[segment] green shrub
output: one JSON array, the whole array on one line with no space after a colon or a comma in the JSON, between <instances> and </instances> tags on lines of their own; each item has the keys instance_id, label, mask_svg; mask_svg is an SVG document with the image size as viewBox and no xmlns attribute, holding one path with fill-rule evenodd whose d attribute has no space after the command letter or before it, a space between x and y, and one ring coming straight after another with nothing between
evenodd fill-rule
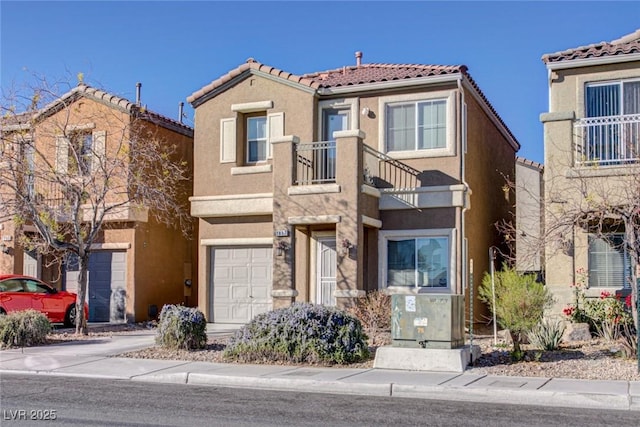
<instances>
[{"instance_id":1,"label":"green shrub","mask_svg":"<svg viewBox=\"0 0 640 427\"><path fill-rule=\"evenodd\" d=\"M246 362L263 361L281 361L297 363L311 363L344 364L365 360L370 356L366 342L367 338L358 319L347 313L331 307L302 303L298 303L289 307L271 311L257 316L248 324L244 326L233 336L225 350L224 357L230 360Z\"/></svg>"},{"instance_id":2,"label":"green shrub","mask_svg":"<svg viewBox=\"0 0 640 427\"><path fill-rule=\"evenodd\" d=\"M6 347L21 347L42 344L46 342L46 336L51 332L52 328L51 324L45 315L38 311L29 309L27 310L13 312L7 315L0 316L0 343Z\"/></svg>"},{"instance_id":3,"label":"green shrub","mask_svg":"<svg viewBox=\"0 0 640 427\"><path fill-rule=\"evenodd\" d=\"M189 350L205 348L207 342L206 329L206 319L202 312L196 308L185 307L180 305L164 305L161 311L159 319L156 337L156 343L165 347L173 349L184 349Z\"/></svg>"},{"instance_id":4,"label":"green shrub","mask_svg":"<svg viewBox=\"0 0 640 427\"><path fill-rule=\"evenodd\" d=\"M379 291L375 291L368 294L364 297L358 298L355 304L347 309L347 312L360 320L365 330L375 332L381 330L389 330L391 326L391 297L386 293Z\"/></svg>"},{"instance_id":5,"label":"green shrub","mask_svg":"<svg viewBox=\"0 0 640 427\"><path fill-rule=\"evenodd\" d=\"M542 350L555 350L559 348L566 327L562 321L557 319L555 320L544 319L531 329L527 334L530 345L531 344L536 348Z\"/></svg>"},{"instance_id":6,"label":"green shrub","mask_svg":"<svg viewBox=\"0 0 640 427\"><path fill-rule=\"evenodd\" d=\"M544 310L552 304L553 300L548 290L543 284L536 281L536 276L532 274L521 274L504 265L503 270L495 273L494 281L495 287L495 308L493 302L492 283L491 276L486 272L483 278L482 283L479 289L479 298L489 305L491 311L496 314L498 325L510 331L513 341L513 356L518 359L523 353L520 348L524 335L541 321Z\"/></svg>"}]
</instances>

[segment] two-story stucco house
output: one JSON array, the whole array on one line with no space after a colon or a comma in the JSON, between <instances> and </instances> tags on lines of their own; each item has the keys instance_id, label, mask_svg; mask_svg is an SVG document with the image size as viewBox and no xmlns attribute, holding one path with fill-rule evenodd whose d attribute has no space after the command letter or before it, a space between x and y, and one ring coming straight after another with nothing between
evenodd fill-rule
<instances>
[{"instance_id":1,"label":"two-story stucco house","mask_svg":"<svg viewBox=\"0 0 640 427\"><path fill-rule=\"evenodd\" d=\"M198 304L211 322L244 323L260 312L299 301L344 306L373 290L409 293L468 294L469 260L474 259L475 286L488 268L488 248L501 242L493 223L508 215L510 203L505 197L503 175L513 176L519 144L463 66L362 63L359 51L354 65L297 76L251 59L187 97L196 110L194 150L194 194L191 200L191 214L199 219L199 281ZM483 306L475 304L476 322L482 321Z\"/></svg>"},{"instance_id":2,"label":"two-story stucco house","mask_svg":"<svg viewBox=\"0 0 640 427\"><path fill-rule=\"evenodd\" d=\"M59 205L62 219L64 194L61 183L72 182L72 177L93 177L97 181L108 181L105 186L95 185L96 190L105 193L87 197L85 202L121 206L107 214L102 231L90 250L88 291L89 321L146 320L161 308L163 304L187 302L191 292L185 285L185 280L195 280L196 267L193 240L184 236L178 228L169 227L157 221L147 208L122 203L124 199L121 194L127 187L126 181L130 179L126 155L121 168L106 175L100 172L106 168L108 158L137 149L132 142L138 136L150 135L162 144L176 145L175 161L186 162L190 174L193 157L193 129L180 122L150 111L140 104L81 83L46 106L27 115L23 114L3 123L3 140L23 147L24 157L34 171L56 168L44 178L45 172L35 172L30 191L37 197L49 198L49 206ZM0 230L5 249L0 255L0 272L32 275L52 283L60 289L76 291L78 283L77 259L68 256L63 263L52 263L50 259L20 246L19 234L36 232L32 223L15 224L13 216L1 218ZM191 190L191 182L187 182L183 199L186 206Z\"/></svg>"},{"instance_id":3,"label":"two-story stucco house","mask_svg":"<svg viewBox=\"0 0 640 427\"><path fill-rule=\"evenodd\" d=\"M545 55L541 58L546 65L549 77L549 111L540 116L544 126L545 160L544 188L545 196L545 228L548 239L545 250L546 269L546 283L553 292L557 302L556 313L574 298L571 283L582 283L588 287L586 296L597 297L603 292L628 292L631 273L631 258L625 243L625 229L615 208L633 203L637 206L640 166L640 29L614 41L594 44ZM598 210L603 214L598 218Z\"/></svg>"}]
</instances>

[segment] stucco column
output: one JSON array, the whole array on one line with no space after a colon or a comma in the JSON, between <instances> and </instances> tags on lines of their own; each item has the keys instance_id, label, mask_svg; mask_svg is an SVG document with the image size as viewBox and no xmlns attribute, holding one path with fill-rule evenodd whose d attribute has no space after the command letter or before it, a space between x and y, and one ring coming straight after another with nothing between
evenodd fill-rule
<instances>
[{"instance_id":1,"label":"stucco column","mask_svg":"<svg viewBox=\"0 0 640 427\"><path fill-rule=\"evenodd\" d=\"M362 222L361 193L363 182L363 140L366 134L359 130L336 131L333 135L336 141L336 182L341 188L344 207L340 213L341 221L336 226L337 265L336 290L335 294L338 307L345 307L351 305L356 298L365 294L363 281L364 249L364 227Z\"/></svg>"},{"instance_id":2,"label":"stucco column","mask_svg":"<svg viewBox=\"0 0 640 427\"><path fill-rule=\"evenodd\" d=\"M561 215L565 204L571 201L567 199L572 194L564 188L568 185L566 172L573 168L574 161L573 156L574 131L573 126L575 115L573 111L541 114L540 119L544 127L545 155L544 186L544 208L545 224L552 226L556 221L555 216ZM550 311L556 313L561 312L562 308L573 301L573 293L569 285L576 281L575 273L576 267L574 258L575 250L575 230L561 230L554 236L548 236L545 248L545 284L554 295L554 306Z\"/></svg>"},{"instance_id":3,"label":"stucco column","mask_svg":"<svg viewBox=\"0 0 640 427\"><path fill-rule=\"evenodd\" d=\"M282 201L288 197L288 189L293 185L296 145L300 140L295 136L290 135L271 139L273 158L273 231L274 235L272 292L273 304L274 309L290 306L297 295L294 280L295 250L294 231L287 221L287 214L282 207Z\"/></svg>"}]
</instances>

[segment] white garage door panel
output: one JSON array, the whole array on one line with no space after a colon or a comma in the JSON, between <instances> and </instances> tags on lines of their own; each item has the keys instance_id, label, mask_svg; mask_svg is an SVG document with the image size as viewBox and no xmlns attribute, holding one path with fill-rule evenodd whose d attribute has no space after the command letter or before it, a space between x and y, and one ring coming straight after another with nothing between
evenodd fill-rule
<instances>
[{"instance_id":1,"label":"white garage door panel","mask_svg":"<svg viewBox=\"0 0 640 427\"><path fill-rule=\"evenodd\" d=\"M247 323L257 314L270 310L272 305L271 295L272 273L272 249L268 247L238 247L234 248L211 248L212 275L211 292L212 296L211 307L213 321L219 323Z\"/></svg>"}]
</instances>

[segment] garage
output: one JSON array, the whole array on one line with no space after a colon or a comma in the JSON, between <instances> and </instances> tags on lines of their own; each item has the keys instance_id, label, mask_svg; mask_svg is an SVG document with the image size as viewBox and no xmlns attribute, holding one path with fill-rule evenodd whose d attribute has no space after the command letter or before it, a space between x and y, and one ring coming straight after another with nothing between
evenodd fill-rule
<instances>
[{"instance_id":1,"label":"garage","mask_svg":"<svg viewBox=\"0 0 640 427\"><path fill-rule=\"evenodd\" d=\"M243 324L248 322L256 315L270 310L272 306L271 292L272 284L272 248L268 246L218 247L211 248L211 273L210 292L211 296L210 315L214 323L220 323Z\"/></svg>"},{"instance_id":2,"label":"garage","mask_svg":"<svg viewBox=\"0 0 640 427\"><path fill-rule=\"evenodd\" d=\"M126 289L126 251L113 251L106 250L92 252L89 259L87 300L89 304L89 322L106 322L124 319L124 302L122 298ZM71 259L67 262L66 271L66 291L77 292L79 275L77 259Z\"/></svg>"}]
</instances>

